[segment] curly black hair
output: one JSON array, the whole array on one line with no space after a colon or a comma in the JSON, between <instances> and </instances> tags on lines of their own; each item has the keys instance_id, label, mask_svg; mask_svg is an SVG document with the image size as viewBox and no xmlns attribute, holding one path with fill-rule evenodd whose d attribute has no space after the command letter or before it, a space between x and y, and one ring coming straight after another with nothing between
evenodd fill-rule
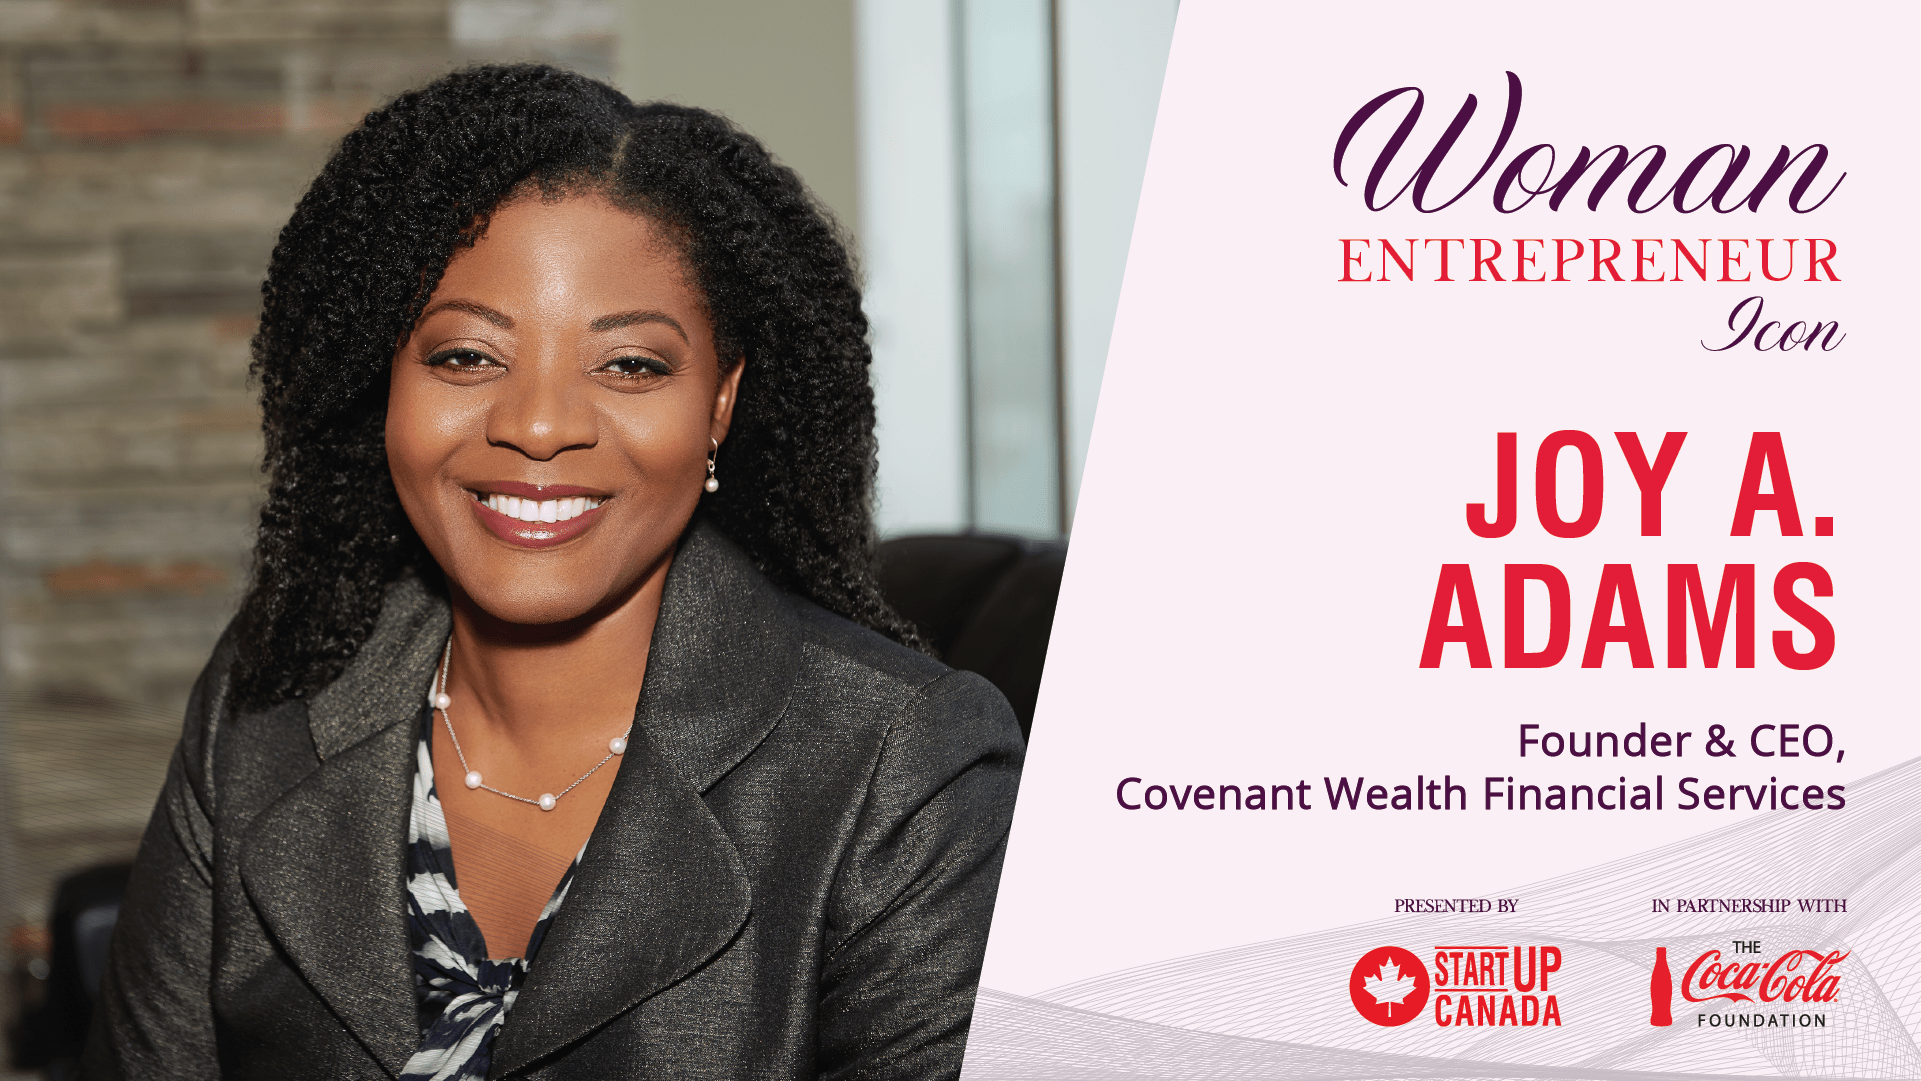
<instances>
[{"instance_id":1,"label":"curly black hair","mask_svg":"<svg viewBox=\"0 0 1921 1081\"><path fill-rule=\"evenodd\" d=\"M283 229L271 259L251 368L261 388L268 495L261 514L251 582L236 623L235 698L254 708L313 693L335 679L367 639L381 611L386 584L408 573L436 579L437 569L403 513L389 473L383 435L390 365L456 251L473 244L502 200L535 187L548 197L590 189L661 224L676 240L706 299L724 366L746 363L724 455L728 484L702 497L700 510L782 587L911 646L924 648L915 630L887 605L876 586L871 500L876 455L867 327L856 273L836 228L793 171L775 161L757 141L714 113L670 104L635 104L608 85L551 66L477 66L450 74L371 112L341 143Z\"/></svg>"}]
</instances>

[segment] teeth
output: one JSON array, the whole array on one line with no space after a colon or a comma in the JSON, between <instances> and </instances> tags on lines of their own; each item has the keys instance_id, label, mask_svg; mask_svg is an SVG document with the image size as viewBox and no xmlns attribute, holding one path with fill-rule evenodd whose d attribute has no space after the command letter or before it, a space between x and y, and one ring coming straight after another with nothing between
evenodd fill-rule
<instances>
[{"instance_id":1,"label":"teeth","mask_svg":"<svg viewBox=\"0 0 1921 1081\"><path fill-rule=\"evenodd\" d=\"M603 500L587 497L579 497L539 501L495 493L486 495L481 501L489 508L508 517L531 523L552 523L570 520L600 506Z\"/></svg>"}]
</instances>

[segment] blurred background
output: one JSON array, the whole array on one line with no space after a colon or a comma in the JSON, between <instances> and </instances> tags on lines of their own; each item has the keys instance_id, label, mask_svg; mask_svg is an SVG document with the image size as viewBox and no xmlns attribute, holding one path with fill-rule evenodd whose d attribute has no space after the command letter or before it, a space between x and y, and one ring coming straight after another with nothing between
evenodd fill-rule
<instances>
[{"instance_id":1,"label":"blurred background","mask_svg":"<svg viewBox=\"0 0 1921 1081\"><path fill-rule=\"evenodd\" d=\"M866 278L880 416L882 534L994 534L1057 556L1070 524L1178 0L0 0L0 740L0 1023L98 979L85 936L110 922L114 884L72 875L129 859L153 803L189 689L244 586L261 483L258 414L245 374L264 264L280 225L338 137L384 98L467 62L534 58L611 80L637 99L670 99L725 112L798 170L854 238ZM74 988L48 981L60 964L81 974ZM56 920L55 885L70 883Z\"/></svg>"}]
</instances>

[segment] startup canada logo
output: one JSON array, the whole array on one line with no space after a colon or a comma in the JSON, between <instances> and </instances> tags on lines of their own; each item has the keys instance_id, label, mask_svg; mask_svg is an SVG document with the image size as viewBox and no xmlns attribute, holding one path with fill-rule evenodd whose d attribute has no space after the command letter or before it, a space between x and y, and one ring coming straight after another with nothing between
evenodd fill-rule
<instances>
[{"instance_id":1,"label":"startup canada logo","mask_svg":"<svg viewBox=\"0 0 1921 1081\"><path fill-rule=\"evenodd\" d=\"M1552 946L1474 947L1435 947L1432 972L1415 953L1401 947L1385 946L1368 951L1356 964L1350 975L1350 997L1357 1011L1370 1023L1393 1028L1416 1020L1431 998L1433 1023L1441 1027L1516 1027L1561 1026L1563 1017L1556 997L1548 992L1549 975L1562 969L1562 950Z\"/></svg>"},{"instance_id":2,"label":"startup canada logo","mask_svg":"<svg viewBox=\"0 0 1921 1081\"><path fill-rule=\"evenodd\" d=\"M1835 1001L1842 978L1835 970L1850 952L1790 949L1771 959L1762 952L1759 940L1734 940L1732 957L1726 957L1719 948L1705 951L1692 961L1679 982L1681 998L1688 1003L1701 1004L1695 1027L1819 1028L1827 1025L1826 1013L1794 1010L1794 1005L1818 1006ZM1674 986L1665 947L1657 947L1650 979L1651 1026L1672 1026ZM1768 1010L1740 1010L1742 1003L1782 1007ZM1730 1005L1717 1009L1706 1008L1717 1001Z\"/></svg>"}]
</instances>

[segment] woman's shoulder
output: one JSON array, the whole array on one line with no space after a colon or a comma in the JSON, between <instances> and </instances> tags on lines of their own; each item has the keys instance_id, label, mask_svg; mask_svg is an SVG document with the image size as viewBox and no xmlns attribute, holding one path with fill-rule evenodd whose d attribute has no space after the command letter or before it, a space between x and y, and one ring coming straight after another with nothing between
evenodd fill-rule
<instances>
[{"instance_id":1,"label":"woman's shoulder","mask_svg":"<svg viewBox=\"0 0 1921 1081\"><path fill-rule=\"evenodd\" d=\"M710 651L716 646L738 659L733 669L741 678L767 679L779 670L792 680L789 714L831 716L838 725L868 725L884 728L905 718L928 721L955 732L966 731L997 741L1009 734L1018 742L1018 726L1004 696L984 677L955 669L770 582L741 550L711 526L696 527L677 560L691 580L671 584L662 619L680 625L699 608L706 609L697 618Z\"/></svg>"},{"instance_id":2,"label":"woman's shoulder","mask_svg":"<svg viewBox=\"0 0 1921 1081\"><path fill-rule=\"evenodd\" d=\"M955 671L935 657L904 645L881 633L792 594L785 594L794 614L796 628L807 649L816 655L815 662L833 670L847 673L870 672L877 678L916 688L932 683Z\"/></svg>"},{"instance_id":3,"label":"woman's shoulder","mask_svg":"<svg viewBox=\"0 0 1921 1081\"><path fill-rule=\"evenodd\" d=\"M245 632L239 616L225 629L190 694L179 751L191 775L250 773L269 767L310 768L315 762L355 743L384 721L419 710L418 689L425 687L450 624L446 601L411 573L386 585L383 608L374 628L339 675L313 696L289 698L263 705L241 702L236 695L237 666L245 662L239 639Z\"/></svg>"},{"instance_id":4,"label":"woman's shoulder","mask_svg":"<svg viewBox=\"0 0 1921 1081\"><path fill-rule=\"evenodd\" d=\"M956 670L936 659L801 598L791 597L804 660L800 678L819 685L836 699L861 699L876 708L861 713L878 721L892 710L937 717L948 726L962 725L997 734L1013 732L1018 740L1018 726L1006 698L992 683L976 673Z\"/></svg>"},{"instance_id":5,"label":"woman's shoulder","mask_svg":"<svg viewBox=\"0 0 1921 1081\"><path fill-rule=\"evenodd\" d=\"M952 732L961 728L988 735L1019 734L1013 711L1002 692L975 672L961 672L928 655L790 593L788 597L803 659L799 678L842 706L841 714L880 724L890 716L928 722Z\"/></svg>"}]
</instances>

